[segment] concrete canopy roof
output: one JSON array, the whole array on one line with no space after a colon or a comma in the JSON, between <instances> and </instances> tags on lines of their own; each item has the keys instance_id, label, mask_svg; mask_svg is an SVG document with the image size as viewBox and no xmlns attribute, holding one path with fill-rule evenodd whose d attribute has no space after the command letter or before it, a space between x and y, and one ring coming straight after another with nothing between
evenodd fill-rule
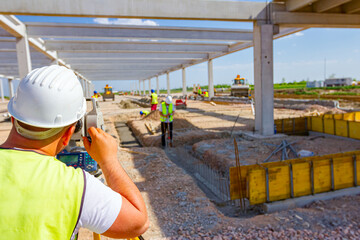
<instances>
[{"instance_id":1,"label":"concrete canopy roof","mask_svg":"<svg viewBox=\"0 0 360 240\"><path fill-rule=\"evenodd\" d=\"M168 72L173 71L218 57L252 46L253 35L251 30L200 28L170 27L137 26L115 25L83 24L25 23L27 36L32 39L38 39L46 50L54 53L74 70L80 73L89 80L136 80L147 79ZM16 43L14 38L0 40L0 60L3 52L3 58L11 59L12 68L0 64L0 70L3 74L17 76L16 62ZM283 29L279 36L285 35L297 31L301 29ZM31 51L32 59L37 63L37 56ZM37 68L42 62L38 65L34 64Z\"/></svg>"},{"instance_id":2,"label":"concrete canopy roof","mask_svg":"<svg viewBox=\"0 0 360 240\"><path fill-rule=\"evenodd\" d=\"M91 24L27 23L22 23L13 16L0 14L0 74L17 76L16 71L16 38L27 36L32 49L31 58L34 67L55 62L70 67L84 79L95 80L140 80L147 79L212 59L253 46L253 32L248 30L227 29L142 26L108 25ZM263 2L191 0L93 0L90 5L88 0L64 0L60 2L43 0L30 1L20 0L3 0L0 13L57 16L138 18L161 19L177 19L239 21L244 21L275 24L274 39L311 27L360 27L360 1L356 0L275 0L269 4ZM41 53L36 55L35 50Z\"/></svg>"}]
</instances>

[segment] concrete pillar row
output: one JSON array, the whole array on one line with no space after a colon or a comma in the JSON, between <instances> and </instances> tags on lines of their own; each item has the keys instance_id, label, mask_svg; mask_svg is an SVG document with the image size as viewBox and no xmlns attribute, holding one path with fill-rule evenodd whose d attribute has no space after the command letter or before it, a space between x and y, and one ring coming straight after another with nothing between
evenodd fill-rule
<instances>
[{"instance_id":1,"label":"concrete pillar row","mask_svg":"<svg viewBox=\"0 0 360 240\"><path fill-rule=\"evenodd\" d=\"M146 95L145 84L145 80L142 81L143 85L143 95L145 96Z\"/></svg>"},{"instance_id":2,"label":"concrete pillar row","mask_svg":"<svg viewBox=\"0 0 360 240\"><path fill-rule=\"evenodd\" d=\"M4 98L3 82L3 81L2 77L1 79L0 77L0 87L1 99L3 103L5 99Z\"/></svg>"},{"instance_id":3,"label":"concrete pillar row","mask_svg":"<svg viewBox=\"0 0 360 240\"><path fill-rule=\"evenodd\" d=\"M169 72L165 73L168 75L166 75L167 77L167 95L170 95L170 79Z\"/></svg>"},{"instance_id":4,"label":"concrete pillar row","mask_svg":"<svg viewBox=\"0 0 360 240\"><path fill-rule=\"evenodd\" d=\"M11 99L14 95L14 89L13 82L13 78L8 78L9 90L9 98Z\"/></svg>"},{"instance_id":5,"label":"concrete pillar row","mask_svg":"<svg viewBox=\"0 0 360 240\"><path fill-rule=\"evenodd\" d=\"M185 95L187 94L186 81L186 72L185 68L182 68L182 94Z\"/></svg>"},{"instance_id":6,"label":"concrete pillar row","mask_svg":"<svg viewBox=\"0 0 360 240\"><path fill-rule=\"evenodd\" d=\"M159 78L160 77L156 76L156 87L157 95L161 94L159 92Z\"/></svg>"},{"instance_id":7,"label":"concrete pillar row","mask_svg":"<svg viewBox=\"0 0 360 240\"><path fill-rule=\"evenodd\" d=\"M208 62L208 90L209 98L215 97L214 96L214 91L213 74L213 61L211 58Z\"/></svg>"},{"instance_id":8,"label":"concrete pillar row","mask_svg":"<svg viewBox=\"0 0 360 240\"><path fill-rule=\"evenodd\" d=\"M254 66L255 100L255 131L264 136L270 136L274 134L274 102L273 71L273 24L259 24L254 22L253 34L254 36Z\"/></svg>"},{"instance_id":9,"label":"concrete pillar row","mask_svg":"<svg viewBox=\"0 0 360 240\"><path fill-rule=\"evenodd\" d=\"M151 94L151 78L149 78L149 94Z\"/></svg>"}]
</instances>

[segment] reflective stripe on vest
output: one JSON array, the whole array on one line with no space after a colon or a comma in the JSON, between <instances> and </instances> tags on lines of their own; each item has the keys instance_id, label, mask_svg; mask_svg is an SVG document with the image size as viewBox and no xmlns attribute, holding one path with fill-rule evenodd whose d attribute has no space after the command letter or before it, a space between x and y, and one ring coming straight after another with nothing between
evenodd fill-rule
<instances>
[{"instance_id":1,"label":"reflective stripe on vest","mask_svg":"<svg viewBox=\"0 0 360 240\"><path fill-rule=\"evenodd\" d=\"M81 169L75 169L67 166L53 157L43 155L30 151L26 151L7 149L0 149L0 229L1 239L21 240L26 239L47 240L51 239L62 240L69 240L75 228L80 214L84 189L84 174Z\"/></svg>"},{"instance_id":2,"label":"reflective stripe on vest","mask_svg":"<svg viewBox=\"0 0 360 240\"><path fill-rule=\"evenodd\" d=\"M166 103L164 102L162 102L162 113L163 115L167 115L168 114L166 106ZM173 103L169 104L169 114L172 114L173 112L173 104L171 104ZM161 122L165 122L167 119L167 117L164 117L160 116L160 118ZM174 121L173 120L173 116L171 115L169 119L170 122Z\"/></svg>"},{"instance_id":3,"label":"reflective stripe on vest","mask_svg":"<svg viewBox=\"0 0 360 240\"><path fill-rule=\"evenodd\" d=\"M156 93L152 93L151 96L152 96L152 100L151 104L158 104L158 100L157 99L158 97Z\"/></svg>"}]
</instances>

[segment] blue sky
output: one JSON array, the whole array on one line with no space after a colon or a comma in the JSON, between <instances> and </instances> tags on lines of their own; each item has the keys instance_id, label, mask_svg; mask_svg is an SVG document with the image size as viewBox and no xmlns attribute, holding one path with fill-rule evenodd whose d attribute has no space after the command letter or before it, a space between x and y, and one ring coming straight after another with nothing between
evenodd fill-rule
<instances>
[{"instance_id":1,"label":"blue sky","mask_svg":"<svg viewBox=\"0 0 360 240\"><path fill-rule=\"evenodd\" d=\"M323 80L325 72L324 67L326 58L326 77L333 74L337 77L350 77L360 80L360 29L323 29L313 28L274 41L274 83L281 82L283 78L288 82L304 80ZM248 79L249 83L253 83L253 47L245 50L222 57L214 60L214 84L230 84L232 79L238 74ZM205 21L150 20L146 20L136 20L135 24L155 24L161 26L213 27L226 28L252 29L252 23ZM18 16L21 21L28 22L62 22L81 23L114 22L128 24L135 20L129 20L82 18L78 18ZM187 68L187 85L191 86L195 84L207 85L207 64L205 63ZM101 90L106 83L111 84L115 90L129 90L135 81L96 81L94 83L97 90ZM171 88L177 88L181 87L181 70L170 73L171 84ZM164 75L159 77L160 81L160 88L166 88L166 76ZM152 88L156 86L155 79L152 79ZM8 83L3 82L6 89ZM148 89L147 81L144 88Z\"/></svg>"}]
</instances>

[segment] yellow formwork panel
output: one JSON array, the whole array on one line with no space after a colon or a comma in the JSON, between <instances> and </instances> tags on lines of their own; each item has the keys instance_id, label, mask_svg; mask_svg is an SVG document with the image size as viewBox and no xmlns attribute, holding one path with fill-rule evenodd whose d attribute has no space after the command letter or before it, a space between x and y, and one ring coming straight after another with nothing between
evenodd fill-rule
<instances>
[{"instance_id":1,"label":"yellow formwork panel","mask_svg":"<svg viewBox=\"0 0 360 240\"><path fill-rule=\"evenodd\" d=\"M335 158L333 159L334 175L334 190L342 189L344 188L353 187L354 185L354 172L353 157L351 156L347 156L349 157Z\"/></svg>"},{"instance_id":2,"label":"yellow formwork panel","mask_svg":"<svg viewBox=\"0 0 360 240\"><path fill-rule=\"evenodd\" d=\"M330 191L331 189L331 176L330 159L327 159L323 160L313 161L314 182L314 193L318 193Z\"/></svg>"},{"instance_id":3,"label":"yellow formwork panel","mask_svg":"<svg viewBox=\"0 0 360 240\"><path fill-rule=\"evenodd\" d=\"M348 121L342 120L336 120L335 123L335 128L336 132L335 133L337 136L348 137Z\"/></svg>"},{"instance_id":4,"label":"yellow formwork panel","mask_svg":"<svg viewBox=\"0 0 360 240\"><path fill-rule=\"evenodd\" d=\"M349 137L355 139L360 139L360 122L349 122Z\"/></svg>"},{"instance_id":5,"label":"yellow formwork panel","mask_svg":"<svg viewBox=\"0 0 360 240\"><path fill-rule=\"evenodd\" d=\"M343 118L343 114L335 114L334 113L333 118L337 120L342 120Z\"/></svg>"},{"instance_id":6,"label":"yellow formwork panel","mask_svg":"<svg viewBox=\"0 0 360 240\"><path fill-rule=\"evenodd\" d=\"M293 174L293 181L294 197L298 197L308 195L312 194L311 193L311 184L310 163L306 162L301 162L303 163L296 163L292 164Z\"/></svg>"},{"instance_id":7,"label":"yellow formwork panel","mask_svg":"<svg viewBox=\"0 0 360 240\"><path fill-rule=\"evenodd\" d=\"M312 128L311 119L310 115L309 117L306 117L307 121L307 130L311 130Z\"/></svg>"},{"instance_id":8,"label":"yellow formwork panel","mask_svg":"<svg viewBox=\"0 0 360 240\"><path fill-rule=\"evenodd\" d=\"M333 135L335 134L334 129L335 131L334 127L334 124L335 120L333 119L325 119L323 120L324 122L324 133Z\"/></svg>"},{"instance_id":9,"label":"yellow formwork panel","mask_svg":"<svg viewBox=\"0 0 360 240\"><path fill-rule=\"evenodd\" d=\"M265 169L260 168L262 169L253 169L248 172L247 182L248 186L247 188L248 192L248 196L249 202L252 205L258 204L266 202L266 178Z\"/></svg>"},{"instance_id":10,"label":"yellow formwork panel","mask_svg":"<svg viewBox=\"0 0 360 240\"><path fill-rule=\"evenodd\" d=\"M355 112L355 117L354 121L356 122L360 122L360 112Z\"/></svg>"},{"instance_id":11,"label":"yellow formwork panel","mask_svg":"<svg viewBox=\"0 0 360 240\"><path fill-rule=\"evenodd\" d=\"M241 198L239 184L240 183L238 175L237 167L231 167L229 171L230 179L230 196L231 200L239 199ZM248 197L246 187L247 189L247 177L248 171L250 168L254 168L254 165L247 165L249 166L244 166L240 167L241 175L241 179L242 187L241 185L242 192L242 196L243 198Z\"/></svg>"},{"instance_id":12,"label":"yellow formwork panel","mask_svg":"<svg viewBox=\"0 0 360 240\"><path fill-rule=\"evenodd\" d=\"M350 121L355 121L355 113L353 112L351 113L347 113L343 114L343 120Z\"/></svg>"},{"instance_id":13,"label":"yellow formwork panel","mask_svg":"<svg viewBox=\"0 0 360 240\"><path fill-rule=\"evenodd\" d=\"M323 121L322 117L312 117L311 124L312 126L311 130L314 131L319 132L323 132Z\"/></svg>"},{"instance_id":14,"label":"yellow formwork panel","mask_svg":"<svg viewBox=\"0 0 360 240\"><path fill-rule=\"evenodd\" d=\"M287 165L283 165L285 166L281 166L268 168L269 178L269 200L271 201L275 201L290 198L290 181L289 166Z\"/></svg>"},{"instance_id":15,"label":"yellow formwork panel","mask_svg":"<svg viewBox=\"0 0 360 240\"><path fill-rule=\"evenodd\" d=\"M332 114L324 114L323 117L325 119L333 119L334 117L334 115Z\"/></svg>"}]
</instances>

